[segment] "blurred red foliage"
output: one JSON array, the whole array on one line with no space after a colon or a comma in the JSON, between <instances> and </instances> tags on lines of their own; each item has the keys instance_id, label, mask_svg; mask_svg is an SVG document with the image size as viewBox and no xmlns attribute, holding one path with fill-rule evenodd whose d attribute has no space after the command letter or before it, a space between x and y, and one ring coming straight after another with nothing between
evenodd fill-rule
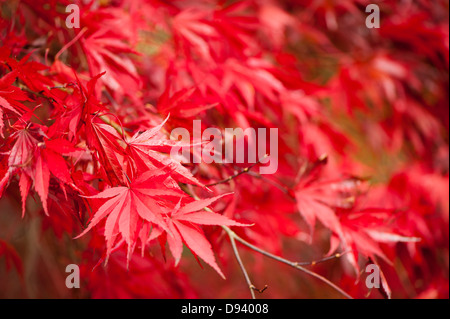
<instances>
[{"instance_id":1,"label":"blurred red foliage","mask_svg":"<svg viewBox=\"0 0 450 319\"><path fill-rule=\"evenodd\" d=\"M264 298L306 298L341 297L338 291L305 274L259 255L258 248L296 262L327 259L304 265L322 279L327 278L354 298L449 298L449 271L449 5L448 1L289 0L110 0L72 1L0 0L0 297L107 298L250 298L234 249L235 243L255 287L268 286ZM262 176L248 164L183 164L169 156L172 146L180 144L169 137L170 129L184 127L193 135L193 120L201 120L203 127L279 128L278 173ZM380 265L383 286L375 292L365 287L366 264ZM66 289L64 268L69 264L80 264L82 289ZM366 28L366 5L377 3L381 11L381 28ZM80 28L68 28L66 6L73 3L80 7Z\"/></svg>"}]
</instances>

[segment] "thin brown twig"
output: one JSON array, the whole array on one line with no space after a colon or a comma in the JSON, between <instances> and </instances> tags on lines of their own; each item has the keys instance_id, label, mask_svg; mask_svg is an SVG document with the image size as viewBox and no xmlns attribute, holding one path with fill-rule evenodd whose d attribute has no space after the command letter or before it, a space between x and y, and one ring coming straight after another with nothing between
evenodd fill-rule
<instances>
[{"instance_id":1,"label":"thin brown twig","mask_svg":"<svg viewBox=\"0 0 450 319\"><path fill-rule=\"evenodd\" d=\"M253 285L253 284L242 260L239 253L235 240L235 235L233 231L230 230L232 229L227 228L223 228L227 234L230 240L233 251L236 258L238 262L240 268L244 276L250 291L252 298L252 299L256 299L256 297L254 291L258 291L261 295L268 287L267 285L262 289L255 288L257 287ZM198 200L198 197L194 194L192 195L194 199ZM208 211L212 212L213 211L206 207L205 210Z\"/></svg>"},{"instance_id":2,"label":"thin brown twig","mask_svg":"<svg viewBox=\"0 0 450 319\"><path fill-rule=\"evenodd\" d=\"M302 266L313 266L318 264L323 263L330 260L340 258L346 254L350 252L351 251L347 251L343 253L338 253L328 257L326 257L322 259L310 262L298 262L295 264Z\"/></svg>"},{"instance_id":3,"label":"thin brown twig","mask_svg":"<svg viewBox=\"0 0 450 319\"><path fill-rule=\"evenodd\" d=\"M265 256L285 264L304 272L317 279L325 283L347 298L349 299L353 299L352 297L335 284L330 281L324 277L316 273L305 268L298 263L297 262L293 262L283 258L270 253L262 249L251 244L240 237L229 228L226 226L221 226L225 231L237 241L251 249Z\"/></svg>"},{"instance_id":4,"label":"thin brown twig","mask_svg":"<svg viewBox=\"0 0 450 319\"><path fill-rule=\"evenodd\" d=\"M235 240L239 242L245 246L267 257L288 265L305 273L323 282L344 296L349 299L354 299L351 296L335 284L326 278L318 274L303 267L301 263L297 262L293 262L283 258L270 253L260 248L253 245L245 240L239 236L227 226L221 226L223 230L227 233L232 243L233 249L246 279L246 281L250 286L251 291L255 290L258 291L251 282L247 272L241 260L235 244ZM194 193L195 194L190 194L194 199L199 200L198 196ZM266 287L260 291L262 293L268 288ZM208 208L205 208L206 211L212 211ZM333 258L337 258L336 254ZM254 295L252 292L252 297Z\"/></svg>"},{"instance_id":5,"label":"thin brown twig","mask_svg":"<svg viewBox=\"0 0 450 319\"><path fill-rule=\"evenodd\" d=\"M20 88L28 93L32 94L38 97L46 99L52 103L56 103L56 100L53 98L45 95L41 93L44 91L36 92L24 86L20 86Z\"/></svg>"},{"instance_id":6,"label":"thin brown twig","mask_svg":"<svg viewBox=\"0 0 450 319\"><path fill-rule=\"evenodd\" d=\"M249 171L251 172L248 172L249 176L251 176L261 180L275 187L290 198L295 200L295 198L291 196L291 195L289 192L289 188L286 186L282 184L265 177L258 173Z\"/></svg>"},{"instance_id":7,"label":"thin brown twig","mask_svg":"<svg viewBox=\"0 0 450 319\"><path fill-rule=\"evenodd\" d=\"M249 287L251 288L251 289L256 291L261 294L262 294L268 289L268 285L264 285L266 286L262 289L259 289L254 286Z\"/></svg>"},{"instance_id":8,"label":"thin brown twig","mask_svg":"<svg viewBox=\"0 0 450 319\"><path fill-rule=\"evenodd\" d=\"M227 233L230 240L233 251L236 258L243 274L244 276L251 293L252 299L256 299L255 292L254 294L255 287L252 283L247 271L242 261L238 250L236 244L234 236L229 232L225 230Z\"/></svg>"},{"instance_id":9,"label":"thin brown twig","mask_svg":"<svg viewBox=\"0 0 450 319\"><path fill-rule=\"evenodd\" d=\"M235 179L242 175L250 172L250 170L259 164L265 159L269 156L266 154L265 156L260 159L255 163L239 172L233 175L232 175L225 179L218 182L206 185L204 186L209 187L216 186L218 185L227 183L234 179Z\"/></svg>"}]
</instances>

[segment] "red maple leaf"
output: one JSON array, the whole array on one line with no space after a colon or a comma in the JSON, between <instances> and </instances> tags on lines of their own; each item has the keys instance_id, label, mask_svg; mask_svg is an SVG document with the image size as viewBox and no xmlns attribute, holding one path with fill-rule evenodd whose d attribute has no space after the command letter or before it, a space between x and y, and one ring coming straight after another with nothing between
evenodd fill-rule
<instances>
[{"instance_id":1,"label":"red maple leaf","mask_svg":"<svg viewBox=\"0 0 450 319\"><path fill-rule=\"evenodd\" d=\"M132 137L127 140L128 151L132 159L134 159L136 167L140 170L145 170L158 168L162 168L170 171L174 178L184 183L193 184L200 186L204 186L192 175L192 173L178 161L167 155L170 154L173 147L180 144L176 141L169 140L163 135L159 133L168 119L167 117L166 120L159 125L142 133L138 132Z\"/></svg>"},{"instance_id":2,"label":"red maple leaf","mask_svg":"<svg viewBox=\"0 0 450 319\"><path fill-rule=\"evenodd\" d=\"M216 262L212 248L201 229L198 225L244 226L249 226L234 221L222 215L209 211L204 211L205 208L221 198L230 194L226 194L219 196L208 199L199 200L188 203L181 207L181 201L177 204L170 217L166 219L169 227L169 232L167 236L169 247L175 259L177 265L181 258L183 243L197 256L201 258L212 267L224 278L225 277Z\"/></svg>"},{"instance_id":3,"label":"red maple leaf","mask_svg":"<svg viewBox=\"0 0 450 319\"><path fill-rule=\"evenodd\" d=\"M92 34L87 38L81 40L88 62L91 76L102 72L106 73L102 80L107 87L116 95L120 97L126 94L134 99L133 93L139 89L140 85L140 79L134 64L126 54L132 53L137 54L130 46L110 33L106 28L105 30L100 30ZM124 90L125 86L128 89Z\"/></svg>"},{"instance_id":4,"label":"red maple leaf","mask_svg":"<svg viewBox=\"0 0 450 319\"><path fill-rule=\"evenodd\" d=\"M167 208L164 200L168 201L181 198L184 194L167 174L162 170L155 170L141 175L126 187L125 186L110 188L96 195L86 197L92 199L109 199L97 211L92 218L88 226L77 238L84 235L106 217L104 233L107 244L107 258L111 253L119 233L128 245L128 261L134 250L142 224L149 223L156 225L167 230L168 228L164 218L167 213Z\"/></svg>"},{"instance_id":5,"label":"red maple leaf","mask_svg":"<svg viewBox=\"0 0 450 319\"><path fill-rule=\"evenodd\" d=\"M207 41L218 37L216 29L212 26L209 23L206 19L209 14L207 11L198 9L191 8L180 12L173 20L173 27L176 44L187 52L192 48L205 60L212 60L209 42Z\"/></svg>"},{"instance_id":6,"label":"red maple leaf","mask_svg":"<svg viewBox=\"0 0 450 319\"><path fill-rule=\"evenodd\" d=\"M320 159L316 162L300 176L300 179L294 190L294 194L299 211L313 232L317 218L325 227L337 234L345 243L345 239L341 224L338 217L335 212L336 208L347 208L351 207L355 200L356 193L358 189L358 181L352 178L342 178L321 180L320 175L327 161L324 159Z\"/></svg>"},{"instance_id":7,"label":"red maple leaf","mask_svg":"<svg viewBox=\"0 0 450 319\"><path fill-rule=\"evenodd\" d=\"M15 81L18 73L14 71L10 72L0 79L0 136L4 138L3 131L4 125L3 112L2 108L19 116L28 110L21 102L25 101L29 101L29 99L25 93L17 87L12 85Z\"/></svg>"}]
</instances>

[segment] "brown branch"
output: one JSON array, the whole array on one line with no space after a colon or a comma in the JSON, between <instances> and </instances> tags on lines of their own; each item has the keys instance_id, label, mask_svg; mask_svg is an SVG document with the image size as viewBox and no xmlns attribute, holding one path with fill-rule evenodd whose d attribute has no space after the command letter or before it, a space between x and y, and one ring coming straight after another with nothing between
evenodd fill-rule
<instances>
[{"instance_id":1,"label":"brown branch","mask_svg":"<svg viewBox=\"0 0 450 319\"><path fill-rule=\"evenodd\" d=\"M218 182L206 185L204 186L209 187L216 186L222 184L230 182L232 180L237 178L242 175L250 172L250 170L259 164L265 159L269 156L267 154L265 155L255 163L239 172L233 175L232 175L225 179Z\"/></svg>"},{"instance_id":2,"label":"brown branch","mask_svg":"<svg viewBox=\"0 0 450 319\"><path fill-rule=\"evenodd\" d=\"M48 101L52 103L56 103L56 100L54 98L46 96L47 95L41 94L45 91L36 92L24 86L19 86L22 90L41 98L47 99Z\"/></svg>"},{"instance_id":3,"label":"brown branch","mask_svg":"<svg viewBox=\"0 0 450 319\"><path fill-rule=\"evenodd\" d=\"M256 291L261 294L265 292L268 288L268 285L264 285L266 286L262 289L259 289L254 286L251 286L251 290L252 289Z\"/></svg>"},{"instance_id":4,"label":"brown branch","mask_svg":"<svg viewBox=\"0 0 450 319\"><path fill-rule=\"evenodd\" d=\"M251 293L252 299L256 299L255 292L254 294L255 287L252 283L247 271L242 261L238 250L236 244L235 239L232 233L225 229L227 233L231 243L232 248L239 265L244 276Z\"/></svg>"},{"instance_id":5,"label":"brown branch","mask_svg":"<svg viewBox=\"0 0 450 319\"><path fill-rule=\"evenodd\" d=\"M295 264L302 266L313 266L318 264L323 263L330 260L340 258L346 254L350 252L351 251L347 251L343 253L338 253L333 255L316 261L308 262L298 262Z\"/></svg>"},{"instance_id":6,"label":"brown branch","mask_svg":"<svg viewBox=\"0 0 450 319\"><path fill-rule=\"evenodd\" d=\"M291 196L290 192L288 187L278 182L277 182L265 177L258 173L249 171L251 172L248 172L249 176L251 176L261 180L273 186L278 189L284 194L288 196L289 198L294 200L295 202L295 197Z\"/></svg>"},{"instance_id":7,"label":"brown branch","mask_svg":"<svg viewBox=\"0 0 450 319\"><path fill-rule=\"evenodd\" d=\"M261 295L268 287L266 284L263 289L259 289L254 286L247 271L238 251L235 240L235 233L228 228L223 228L227 234L230 240L233 251L236 258L238 262L240 268L243 274L246 281L252 297L252 299L256 299L256 297L254 291L258 291ZM206 211L213 212L209 208L205 208ZM197 200L198 200L198 198L194 193L193 197Z\"/></svg>"},{"instance_id":8,"label":"brown branch","mask_svg":"<svg viewBox=\"0 0 450 319\"><path fill-rule=\"evenodd\" d=\"M305 268L298 263L297 262L293 262L283 258L270 253L262 249L257 247L246 241L235 233L229 228L226 226L221 227L230 235L228 236L233 236L235 240L246 246L251 249L265 256L285 264L306 273L315 278L318 279L334 289L338 292L344 296L349 299L353 299L352 297L335 284L330 281L324 277L316 273Z\"/></svg>"},{"instance_id":9,"label":"brown branch","mask_svg":"<svg viewBox=\"0 0 450 319\"><path fill-rule=\"evenodd\" d=\"M251 282L247 272L241 260L235 244L235 240L239 242L245 246L267 257L290 266L307 274L321 281L329 286L344 296L349 299L354 299L351 296L335 284L326 278L302 266L302 263L296 262L291 261L270 253L260 248L253 245L245 240L239 236L227 226L221 226L223 230L227 233L230 239L234 251L247 282L252 293L252 298L254 295L253 290L264 292L268 288L266 287L261 290L256 289ZM333 258L337 258L341 256L341 253L331 257L324 258L323 261L328 260ZM194 194L190 194L194 199L198 200L199 198ZM205 208L206 211L212 211L208 208ZM190 193L185 190L185 192Z\"/></svg>"}]
</instances>

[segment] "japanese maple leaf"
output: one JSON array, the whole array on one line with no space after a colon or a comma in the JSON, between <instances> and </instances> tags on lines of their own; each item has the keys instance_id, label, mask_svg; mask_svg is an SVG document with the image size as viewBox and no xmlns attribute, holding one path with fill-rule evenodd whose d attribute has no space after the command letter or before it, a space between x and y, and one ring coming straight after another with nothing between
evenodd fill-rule
<instances>
[{"instance_id":1,"label":"japanese maple leaf","mask_svg":"<svg viewBox=\"0 0 450 319\"><path fill-rule=\"evenodd\" d=\"M209 211L204 211L205 208L221 198L230 194L226 194L208 199L193 201L181 207L181 200L173 211L170 217L166 219L169 228L169 232L167 236L169 247L175 259L177 265L180 261L183 247L183 243L197 256L201 258L214 269L218 272L220 276L225 277L216 262L211 245L198 225L240 226L249 226L234 221L222 215Z\"/></svg>"},{"instance_id":2,"label":"japanese maple leaf","mask_svg":"<svg viewBox=\"0 0 450 319\"><path fill-rule=\"evenodd\" d=\"M196 91L198 89L194 87L189 89L187 88L182 89L176 92L170 97L170 88L168 87L161 96L159 100L157 105L158 109L161 114L169 114L169 113L173 116L181 118L186 118L193 117L206 110L213 108L216 104L199 105L197 101L193 99L193 95Z\"/></svg>"},{"instance_id":3,"label":"japanese maple leaf","mask_svg":"<svg viewBox=\"0 0 450 319\"><path fill-rule=\"evenodd\" d=\"M48 207L47 203L50 183L50 179L52 178L59 183L62 190L66 193L65 185L79 191L78 187L73 182L66 162L62 154L64 154L66 149L75 149L68 142L62 139L56 139L51 141L46 141L44 145L42 142L35 152L33 170L31 178L34 182L34 187L41 199L45 213L49 215ZM25 209L25 204L28 193L30 183L27 177L22 175L19 182L22 198L23 208L22 215L24 215Z\"/></svg>"},{"instance_id":4,"label":"japanese maple leaf","mask_svg":"<svg viewBox=\"0 0 450 319\"><path fill-rule=\"evenodd\" d=\"M40 197L44 211L48 215L47 199L49 190L50 180L52 176L59 182L65 193L64 185L67 185L78 191L78 189L73 182L65 160L62 155L77 149L67 141L62 139L56 139L51 141L39 142L37 138L32 134L34 128L26 128L12 133L12 137L16 140L12 148L7 154L9 154L8 161L9 168L3 179L0 182L0 189L4 187L11 177L18 172L19 178L19 186L22 199L22 217L25 212L25 205L32 182L36 191Z\"/></svg>"},{"instance_id":5,"label":"japanese maple leaf","mask_svg":"<svg viewBox=\"0 0 450 319\"><path fill-rule=\"evenodd\" d=\"M2 108L17 114L18 115L20 115L20 113L5 99L1 96L0 97L0 136L3 137L4 137L3 132L4 125L3 116L3 112ZM0 93L1 95L1 90Z\"/></svg>"},{"instance_id":6,"label":"japanese maple leaf","mask_svg":"<svg viewBox=\"0 0 450 319\"><path fill-rule=\"evenodd\" d=\"M224 66L224 73L222 87L222 92L227 92L234 86L245 101L250 110L255 110L255 103L256 93L259 92L272 101L276 101L276 95L283 92L286 88L284 86L271 72L272 65L260 59L252 58L242 62L236 59L229 58Z\"/></svg>"},{"instance_id":7,"label":"japanese maple leaf","mask_svg":"<svg viewBox=\"0 0 450 319\"><path fill-rule=\"evenodd\" d=\"M60 107L56 114L54 123L49 128L48 136L56 136L68 132L67 139L71 141L78 135L82 125L86 125L86 130L94 130L90 125L98 115L107 112L106 106L99 102L96 95L95 89L99 79L106 74L101 73L88 80L86 84L82 83L76 73L71 68L66 72L70 73L69 79L77 85L71 85L73 92L69 92L61 90L48 90L44 93L55 101L55 105ZM89 147L95 147L95 135L89 132L86 136Z\"/></svg>"},{"instance_id":8,"label":"japanese maple leaf","mask_svg":"<svg viewBox=\"0 0 450 319\"><path fill-rule=\"evenodd\" d=\"M344 256L355 270L355 274L359 277L360 273L359 254L360 254L374 261L379 257L383 259L387 264L392 265L392 263L380 245L381 243L393 245L397 243L415 243L422 240L416 237L407 237L393 232L391 225L395 215L393 209L369 208L362 208L367 204L361 205L359 200L355 206L349 210L337 209L340 218L343 231L345 238L344 249L350 252ZM330 253L335 252L343 240L333 235L330 240ZM388 299L391 297L391 291L383 273L381 277L382 285L382 291Z\"/></svg>"},{"instance_id":9,"label":"japanese maple leaf","mask_svg":"<svg viewBox=\"0 0 450 319\"><path fill-rule=\"evenodd\" d=\"M432 19L426 11L419 10L417 13L405 14L401 17L390 18L386 23L385 27L380 33L385 39L389 39L407 46L410 50L415 52L422 57L428 57L437 66L446 69L449 67L449 60L448 53L449 49L448 38L448 21L442 25L429 23Z\"/></svg>"},{"instance_id":10,"label":"japanese maple leaf","mask_svg":"<svg viewBox=\"0 0 450 319\"><path fill-rule=\"evenodd\" d=\"M284 109L285 109L294 115L302 125L307 124L311 117L315 115L319 114L320 106L318 102L312 98L308 96L301 91L286 91L280 96L280 100Z\"/></svg>"},{"instance_id":11,"label":"japanese maple leaf","mask_svg":"<svg viewBox=\"0 0 450 319\"><path fill-rule=\"evenodd\" d=\"M174 31L176 44L180 46L187 51L189 47L194 48L200 56L206 60L212 60L211 55L210 46L208 42L210 39L219 37L218 36L216 29L209 24L205 19L209 14L209 12L191 8L180 12L173 20L173 29Z\"/></svg>"},{"instance_id":12,"label":"japanese maple leaf","mask_svg":"<svg viewBox=\"0 0 450 319\"><path fill-rule=\"evenodd\" d=\"M154 224L168 231L167 224L163 217L168 213L164 206L164 200L177 199L185 195L177 185L163 170L147 171L132 182L128 187L122 186L107 189L96 195L86 197L92 199L108 199L97 211L92 218L88 226L77 238L81 237L87 233L103 219L106 218L104 233L107 245L107 259L111 253L119 233L128 245L128 261L134 250L142 224L149 223Z\"/></svg>"},{"instance_id":13,"label":"japanese maple leaf","mask_svg":"<svg viewBox=\"0 0 450 319\"><path fill-rule=\"evenodd\" d=\"M301 187L296 190L295 194L298 210L312 230L313 229L318 218L324 226L337 233L342 236L342 231L340 223L333 209L327 204L323 200L325 196L323 187Z\"/></svg>"},{"instance_id":14,"label":"japanese maple leaf","mask_svg":"<svg viewBox=\"0 0 450 319\"><path fill-rule=\"evenodd\" d=\"M131 59L125 55L131 53L138 54L128 45L120 39L110 34L109 30L105 29L96 32L85 39L81 40L88 62L91 75L97 74L101 72L106 72L106 75L100 80L110 89L120 97L125 94L134 99L134 95L138 90L141 84L140 79L135 66Z\"/></svg>"},{"instance_id":15,"label":"japanese maple leaf","mask_svg":"<svg viewBox=\"0 0 450 319\"><path fill-rule=\"evenodd\" d=\"M36 168L42 168L41 162L36 161L36 165L33 165L34 161L33 160L37 150L38 140L31 133L33 128L26 128L15 131L10 137L10 138L15 141L10 151L6 153L8 155L8 169L5 175L0 182L0 195L16 172L19 171L19 184L22 197L22 212L25 213L25 201L31 185L31 176L35 176ZM46 174L40 169L38 173L38 181L35 187L40 195L44 206L44 210L46 211L46 201L45 186Z\"/></svg>"},{"instance_id":16,"label":"japanese maple leaf","mask_svg":"<svg viewBox=\"0 0 450 319\"><path fill-rule=\"evenodd\" d=\"M96 153L104 171L105 178L109 180L112 185L121 184L125 182L126 178L124 174L124 163L126 160L127 155L122 147L119 143L121 139L116 130L111 126L100 122L99 118L95 116L90 118L91 122L85 127L88 135L88 144L91 149L98 151Z\"/></svg>"},{"instance_id":17,"label":"japanese maple leaf","mask_svg":"<svg viewBox=\"0 0 450 319\"><path fill-rule=\"evenodd\" d=\"M15 81L18 73L14 71L9 73L0 79L0 136L3 137L4 119L3 121L4 110L10 111L16 115L20 116L28 110L21 102L30 100L23 91L16 87L12 85Z\"/></svg>"},{"instance_id":18,"label":"japanese maple leaf","mask_svg":"<svg viewBox=\"0 0 450 319\"><path fill-rule=\"evenodd\" d=\"M41 74L40 72L48 69L48 67L38 62L34 61L27 62L32 54L30 53L23 57L20 61L10 58L6 59L8 64L16 75L20 79L27 85L29 89L35 92L39 92L45 90L46 86L53 86L53 82L47 77Z\"/></svg>"},{"instance_id":19,"label":"japanese maple leaf","mask_svg":"<svg viewBox=\"0 0 450 319\"><path fill-rule=\"evenodd\" d=\"M138 169L142 170L158 168L163 168L170 171L172 176L184 183L193 184L200 186L203 186L192 174L187 168L183 166L180 162L173 159L166 154L170 154L172 147L179 145L178 141L173 141L169 140L160 134L160 131L168 119L168 116L166 120L159 125L140 134L139 132L129 139L127 140L128 150L132 158L134 158Z\"/></svg>"},{"instance_id":20,"label":"japanese maple leaf","mask_svg":"<svg viewBox=\"0 0 450 319\"><path fill-rule=\"evenodd\" d=\"M341 224L335 212L335 208L350 208L354 201L358 183L352 179L342 179L322 181L318 180L318 175L323 167L324 161L318 161L308 174L308 175L301 178L294 190L294 193L297 204L298 210L313 231L317 219L326 227L335 233L344 241L344 237Z\"/></svg>"},{"instance_id":21,"label":"japanese maple leaf","mask_svg":"<svg viewBox=\"0 0 450 319\"><path fill-rule=\"evenodd\" d=\"M213 22L214 26L223 38L222 43L228 43L236 49L233 53L241 55L242 57L246 56L244 52L252 51L258 48L258 44L255 35L255 31L261 28L257 17L248 13L250 10L250 2L243 1L217 8L213 14ZM224 49L228 51L230 46L226 46Z\"/></svg>"},{"instance_id":22,"label":"japanese maple leaf","mask_svg":"<svg viewBox=\"0 0 450 319\"><path fill-rule=\"evenodd\" d=\"M127 156L123 148L119 143L123 139L111 125L106 124L99 118L106 112L106 108L97 99L94 92L97 82L105 73L101 73L90 79L85 88L78 80L78 88L81 94L79 103L83 106L75 109L67 114L67 118L71 121L74 128L78 127L80 120L85 124L86 136L86 140L88 147L93 151L97 151L93 154L100 164L104 179L109 180L110 185L124 184L126 179L124 173L123 165ZM71 132L75 134L76 130ZM76 121L73 117L77 118Z\"/></svg>"}]
</instances>

